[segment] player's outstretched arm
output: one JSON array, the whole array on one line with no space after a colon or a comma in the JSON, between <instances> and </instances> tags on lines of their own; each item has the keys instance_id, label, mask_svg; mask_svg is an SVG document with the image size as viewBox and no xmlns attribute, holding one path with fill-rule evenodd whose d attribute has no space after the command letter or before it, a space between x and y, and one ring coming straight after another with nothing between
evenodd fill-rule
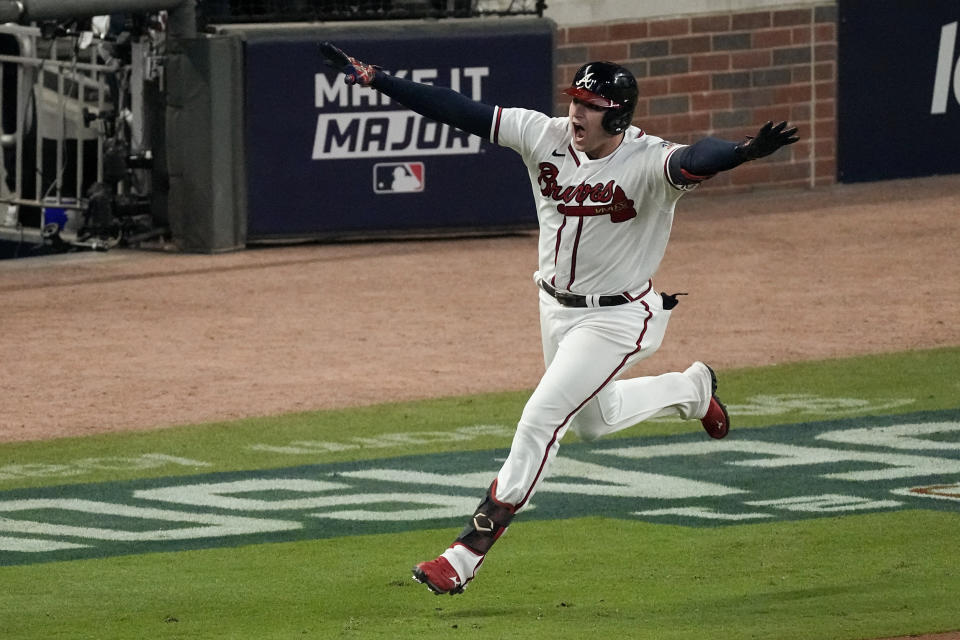
<instances>
[{"instance_id":1,"label":"player's outstretched arm","mask_svg":"<svg viewBox=\"0 0 960 640\"><path fill-rule=\"evenodd\" d=\"M672 181L679 185L695 184L711 177L717 173L735 168L744 162L757 159L772 154L780 148L798 141L796 127L788 127L787 122L782 122L776 125L768 121L759 131L756 136L749 136L739 143L708 137L675 152L670 158L668 169Z\"/></svg>"},{"instance_id":2,"label":"player's outstretched arm","mask_svg":"<svg viewBox=\"0 0 960 640\"><path fill-rule=\"evenodd\" d=\"M348 55L331 43L324 42L319 45L320 53L326 64L342 72L346 83L372 87L414 111L426 117L458 128L485 139L489 137L494 114L494 107L470 99L451 89L422 84L390 76L380 67L364 63Z\"/></svg>"}]
</instances>

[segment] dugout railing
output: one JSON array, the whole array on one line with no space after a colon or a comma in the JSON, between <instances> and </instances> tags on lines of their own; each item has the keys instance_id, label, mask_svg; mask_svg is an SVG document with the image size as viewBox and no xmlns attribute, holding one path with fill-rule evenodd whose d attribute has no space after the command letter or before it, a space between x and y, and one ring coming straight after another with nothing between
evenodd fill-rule
<instances>
[{"instance_id":1,"label":"dugout railing","mask_svg":"<svg viewBox=\"0 0 960 640\"><path fill-rule=\"evenodd\" d=\"M545 0L205 0L198 4L197 16L201 24L233 24L338 21L462 18L473 18L495 16L533 16L542 17L546 4Z\"/></svg>"},{"instance_id":2,"label":"dugout railing","mask_svg":"<svg viewBox=\"0 0 960 640\"><path fill-rule=\"evenodd\" d=\"M151 48L141 43L125 43L127 56L117 56L117 39L90 31L45 34L38 26L0 25L0 111L3 115L0 162L0 239L38 244L107 248L118 243L124 231L148 232L152 224L149 213L150 180L149 175L150 151L144 126L147 119L142 103L142 81L149 73Z\"/></svg>"}]
</instances>

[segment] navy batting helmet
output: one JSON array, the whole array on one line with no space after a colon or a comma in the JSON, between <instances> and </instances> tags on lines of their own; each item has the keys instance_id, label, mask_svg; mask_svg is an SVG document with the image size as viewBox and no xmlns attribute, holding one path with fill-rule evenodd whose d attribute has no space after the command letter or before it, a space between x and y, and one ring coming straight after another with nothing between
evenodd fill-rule
<instances>
[{"instance_id":1,"label":"navy batting helmet","mask_svg":"<svg viewBox=\"0 0 960 640\"><path fill-rule=\"evenodd\" d=\"M638 90L635 78L629 70L612 62L591 62L584 65L577 71L571 87L566 89L563 93L590 104L607 109L602 121L603 128L612 136L621 133L630 125L638 97Z\"/></svg>"}]
</instances>

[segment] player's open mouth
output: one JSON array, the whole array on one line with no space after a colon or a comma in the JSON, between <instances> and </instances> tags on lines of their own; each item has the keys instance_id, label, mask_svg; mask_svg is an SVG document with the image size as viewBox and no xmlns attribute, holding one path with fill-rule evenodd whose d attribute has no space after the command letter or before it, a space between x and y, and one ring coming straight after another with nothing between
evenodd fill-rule
<instances>
[{"instance_id":1,"label":"player's open mouth","mask_svg":"<svg viewBox=\"0 0 960 640\"><path fill-rule=\"evenodd\" d=\"M578 124L574 122L571 122L572 131L575 140L582 141L585 136L585 130L583 126Z\"/></svg>"}]
</instances>

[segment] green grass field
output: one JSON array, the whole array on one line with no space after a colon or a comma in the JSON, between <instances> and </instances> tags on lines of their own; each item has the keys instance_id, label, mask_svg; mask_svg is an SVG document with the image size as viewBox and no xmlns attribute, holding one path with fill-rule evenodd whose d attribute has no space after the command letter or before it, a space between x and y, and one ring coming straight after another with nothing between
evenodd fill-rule
<instances>
[{"instance_id":1,"label":"green grass field","mask_svg":"<svg viewBox=\"0 0 960 640\"><path fill-rule=\"evenodd\" d=\"M522 511L463 596L436 597L410 579L411 564L434 556L454 538L465 518L435 513L415 518L416 496L439 493L475 503L483 494L457 473L494 475L526 395L510 393L271 417L128 434L0 445L0 638L52 638L391 638L455 637L500 638L690 638L865 639L960 629L960 564L956 552L960 490L960 348L720 372L722 398L733 407L734 430L717 450L696 422L660 421L634 427L613 440L587 445L568 438L560 452L604 475L592 479L558 478L552 488L545 483L529 516ZM741 492L671 501L649 496L640 472L737 488ZM413 486L406 494L395 470L447 473L448 487ZM171 487L215 487L190 504L181 492L162 505L148 492ZM649 515L680 504L687 509L713 509L725 518ZM169 539L205 524L224 527L227 535ZM240 534L230 528L285 521L290 528ZM303 488L290 480L347 484L350 489ZM635 459L651 447L694 453ZM226 484L271 480L270 488L240 483L228 503ZM160 506L177 522L144 510ZM358 495L380 495L362 506ZM107 514L106 503L128 509ZM609 491L620 480L632 488ZM94 512L75 506L97 503ZM354 501L329 497L350 493Z\"/></svg>"}]
</instances>

